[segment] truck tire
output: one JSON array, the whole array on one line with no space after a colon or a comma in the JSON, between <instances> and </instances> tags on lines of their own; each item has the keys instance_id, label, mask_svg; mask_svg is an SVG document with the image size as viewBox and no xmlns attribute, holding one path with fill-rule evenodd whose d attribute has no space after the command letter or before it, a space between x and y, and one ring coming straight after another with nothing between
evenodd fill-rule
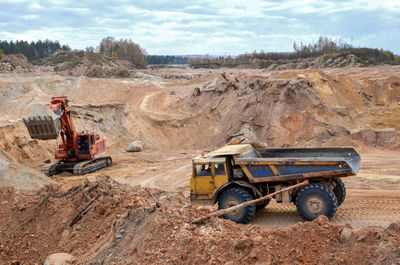
<instances>
[{"instance_id":1,"label":"truck tire","mask_svg":"<svg viewBox=\"0 0 400 265\"><path fill-rule=\"evenodd\" d=\"M261 202L257 204L256 205L256 211L262 210L263 209L269 204L270 200L266 200Z\"/></svg>"},{"instance_id":2,"label":"truck tire","mask_svg":"<svg viewBox=\"0 0 400 265\"><path fill-rule=\"evenodd\" d=\"M237 205L246 201L254 200L251 193L245 189L240 187L233 187L229 188L222 192L218 199L218 205L219 209L225 209ZM256 211L256 205L251 205L236 211L229 213L223 215L222 217L233 221L237 223L245 224L249 222L254 216Z\"/></svg>"},{"instance_id":3,"label":"truck tire","mask_svg":"<svg viewBox=\"0 0 400 265\"><path fill-rule=\"evenodd\" d=\"M345 186L343 182L340 178L334 178L333 180L336 185L333 191L337 199L338 206L340 206L343 202L345 200L346 194L346 190Z\"/></svg>"},{"instance_id":4,"label":"truck tire","mask_svg":"<svg viewBox=\"0 0 400 265\"><path fill-rule=\"evenodd\" d=\"M335 215L337 208L337 200L335 194L328 188L324 185L320 184L310 184L305 187L301 189L297 196L296 201L296 207L299 214L305 221L311 221L315 219L320 215L324 215L330 219Z\"/></svg>"}]
</instances>

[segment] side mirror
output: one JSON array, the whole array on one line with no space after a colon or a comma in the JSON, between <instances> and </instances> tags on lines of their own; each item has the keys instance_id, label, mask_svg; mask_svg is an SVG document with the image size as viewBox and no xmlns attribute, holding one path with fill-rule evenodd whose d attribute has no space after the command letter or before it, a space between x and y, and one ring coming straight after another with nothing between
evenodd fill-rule
<instances>
[{"instance_id":1,"label":"side mirror","mask_svg":"<svg viewBox=\"0 0 400 265\"><path fill-rule=\"evenodd\" d=\"M99 135L96 135L96 140L99 140Z\"/></svg>"}]
</instances>

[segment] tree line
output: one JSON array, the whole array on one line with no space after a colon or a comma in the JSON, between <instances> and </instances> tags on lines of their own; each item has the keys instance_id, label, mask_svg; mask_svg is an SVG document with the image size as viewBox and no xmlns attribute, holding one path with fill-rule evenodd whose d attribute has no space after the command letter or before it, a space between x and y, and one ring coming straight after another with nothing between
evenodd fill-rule
<instances>
[{"instance_id":1,"label":"tree line","mask_svg":"<svg viewBox=\"0 0 400 265\"><path fill-rule=\"evenodd\" d=\"M123 39L117 40L112 37L106 37L101 40L99 48L99 52L105 56L114 59L124 59L128 60L132 63L139 67L145 67L147 64L146 51L137 44L130 39Z\"/></svg>"},{"instance_id":2,"label":"tree line","mask_svg":"<svg viewBox=\"0 0 400 265\"><path fill-rule=\"evenodd\" d=\"M105 37L100 41L99 45L95 48L91 46L88 47L84 50L89 53L93 53L97 52L102 54L104 56L114 59L124 59L128 60L139 67L144 67L148 64L188 64L188 60L187 56L154 55L147 55L146 51L130 39L123 39L117 40L112 37ZM69 51L72 49L67 45L61 45L58 40L53 41L47 39L42 41L42 40L27 42L29 41L0 41L0 59L3 54L15 54L20 53L26 56L29 61L33 61L42 59L60 50Z\"/></svg>"},{"instance_id":3,"label":"tree line","mask_svg":"<svg viewBox=\"0 0 400 265\"><path fill-rule=\"evenodd\" d=\"M4 54L15 54L20 53L26 56L29 61L32 61L44 58L52 54L57 51L62 50L69 51L72 49L67 45L62 45L57 41L52 41L47 39L43 41L41 40L35 41L37 42L32 41L29 43L26 41L21 41L17 40L16 42L11 41L9 42L5 40L0 42L0 48Z\"/></svg>"},{"instance_id":4,"label":"tree line","mask_svg":"<svg viewBox=\"0 0 400 265\"><path fill-rule=\"evenodd\" d=\"M150 64L159 64L163 65L172 64L188 64L188 56L184 56L164 55L147 55L147 63Z\"/></svg>"},{"instance_id":5,"label":"tree line","mask_svg":"<svg viewBox=\"0 0 400 265\"><path fill-rule=\"evenodd\" d=\"M263 52L265 51L241 54L234 58L230 56L213 57L208 55L191 57L187 56L159 55L148 55L144 49L130 39L123 39L117 40L112 37L103 38L97 48L87 47L85 51L90 53L97 52L109 58L116 59L127 59L138 67L146 67L147 64L189 64L195 67L218 67L223 66L232 67L244 64L251 64L254 59L267 60L296 60L302 58L311 58L320 56L341 55L353 54L374 64L384 63L387 64L400 64L400 60L399 55L395 55L391 51L380 49L354 47L341 39L334 39L321 36L316 43L303 44L293 43L293 52ZM26 41L0 41L0 55L21 53L26 56L29 61L33 61L42 59L60 50L69 51L72 49L67 45L62 45L57 41L46 40L41 40L28 42Z\"/></svg>"},{"instance_id":6,"label":"tree line","mask_svg":"<svg viewBox=\"0 0 400 265\"><path fill-rule=\"evenodd\" d=\"M293 52L265 52L262 50L259 52L247 53L239 55L233 59L229 60L226 58L211 58L207 55L190 61L190 64L195 67L222 66L227 66L229 67L246 64L251 64L254 59L277 61L280 60L288 60L295 61L302 58L312 58L320 56L324 56L328 57L332 55L345 55L352 54L362 59L367 60L372 64L377 64L381 63L388 64L400 64L400 57L387 50L371 48L354 47L341 39L334 39L321 36L316 43L312 43L306 44L294 42L293 45Z\"/></svg>"},{"instance_id":7,"label":"tree line","mask_svg":"<svg viewBox=\"0 0 400 265\"><path fill-rule=\"evenodd\" d=\"M281 59L294 60L302 58L314 58L319 56L340 55L344 55L353 54L374 64L382 63L391 64L399 64L399 56L394 54L390 51L381 49L355 47L345 42L342 38L334 39L321 36L316 43L310 43L306 44L294 42L293 45L293 52L266 52L262 51L258 53L254 52L250 54L239 55L237 58L237 63L246 63L254 59L271 60L279 60Z\"/></svg>"}]
</instances>

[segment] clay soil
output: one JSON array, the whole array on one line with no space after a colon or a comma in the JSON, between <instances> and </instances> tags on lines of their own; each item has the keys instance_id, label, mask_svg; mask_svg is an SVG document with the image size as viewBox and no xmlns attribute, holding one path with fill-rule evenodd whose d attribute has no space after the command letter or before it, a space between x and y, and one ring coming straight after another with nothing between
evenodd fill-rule
<instances>
[{"instance_id":1,"label":"clay soil","mask_svg":"<svg viewBox=\"0 0 400 265\"><path fill-rule=\"evenodd\" d=\"M35 187L20 187L13 181L1 188L0 203L0 264L41 264L50 253L66 252L75 256L78 264L302 264L399 264L400 178L400 86L399 67L382 66L371 68L347 68L316 70L266 71L230 69L207 70L174 69L146 70L129 79L102 79L83 77L60 76L53 73L0 73L0 147L12 160L16 178L28 169L39 170L44 160L52 158L56 142L31 140L21 119L28 116L38 104L47 104L53 95L67 95L70 99L77 129L99 132L107 141L107 154L113 157L113 167L81 177L64 173L42 184L35 182ZM191 169L191 158L231 141L244 139L272 146L356 146L362 157L359 175L344 179L347 189L347 198L330 222L323 218L305 224L298 216L294 205L272 203L257 215L250 225L240 225L218 218L214 218L202 224L190 224L191 220L214 209L191 203L188 198ZM125 153L126 146L133 140L142 140L145 151L138 153ZM71 225L74 219L93 200L93 205L81 219ZM339 240L344 228L351 230L351 236L345 240ZM196 87L200 87L201 95L192 94Z\"/></svg>"}]
</instances>

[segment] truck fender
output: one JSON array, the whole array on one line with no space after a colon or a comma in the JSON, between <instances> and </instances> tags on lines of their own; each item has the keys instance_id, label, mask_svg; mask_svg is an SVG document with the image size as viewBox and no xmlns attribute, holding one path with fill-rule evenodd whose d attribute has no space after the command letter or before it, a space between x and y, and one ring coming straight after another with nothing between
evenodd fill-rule
<instances>
[{"instance_id":1,"label":"truck fender","mask_svg":"<svg viewBox=\"0 0 400 265\"><path fill-rule=\"evenodd\" d=\"M230 187L235 186L239 186L243 187L252 191L254 196L256 197L260 197L263 196L263 195L256 186L248 182L244 181L231 181L227 183L226 183L218 188L214 193L212 199L212 204L214 204L217 202L219 194L220 194L225 190Z\"/></svg>"}]
</instances>

